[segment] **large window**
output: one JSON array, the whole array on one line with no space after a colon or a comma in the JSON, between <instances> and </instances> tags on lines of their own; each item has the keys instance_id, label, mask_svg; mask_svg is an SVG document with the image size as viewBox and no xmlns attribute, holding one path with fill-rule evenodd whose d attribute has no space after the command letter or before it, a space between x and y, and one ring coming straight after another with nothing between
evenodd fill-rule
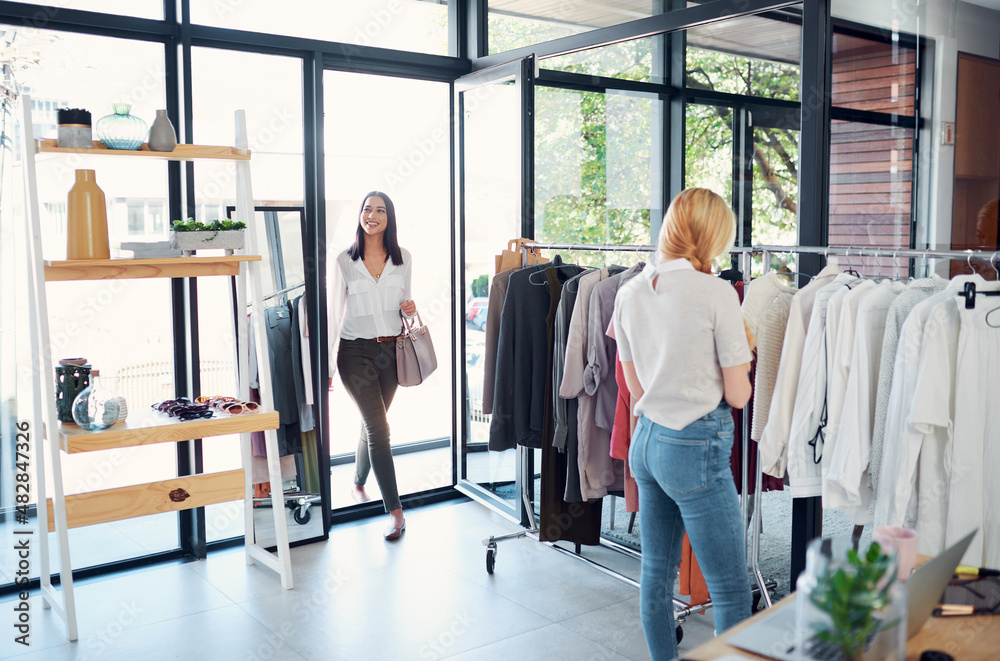
<instances>
[{"instance_id":1,"label":"large window","mask_svg":"<svg viewBox=\"0 0 1000 661\"><path fill-rule=\"evenodd\" d=\"M795 15L777 12L727 20L688 30L686 60L687 88L794 101L799 98L799 65L801 46L801 22Z\"/></svg>"},{"instance_id":2,"label":"large window","mask_svg":"<svg viewBox=\"0 0 1000 661\"><path fill-rule=\"evenodd\" d=\"M328 0L301 0L277 12L271 0L243 0L239 2L220 2L192 1L191 6L191 21L196 24L309 38L342 43L344 54L350 56L352 46L370 46L443 55L448 54L448 13L447 0L368 0L348 2L332 2Z\"/></svg>"},{"instance_id":3,"label":"large window","mask_svg":"<svg viewBox=\"0 0 1000 661\"><path fill-rule=\"evenodd\" d=\"M833 44L832 105L830 183L829 246L908 248L914 243L912 235L915 165L915 152L919 51L916 39L907 34L870 32L843 29L835 32ZM887 249L887 257L869 258L851 266L868 276L906 276L909 260L894 260Z\"/></svg>"},{"instance_id":4,"label":"large window","mask_svg":"<svg viewBox=\"0 0 1000 661\"><path fill-rule=\"evenodd\" d=\"M565 55L548 58L542 61L541 66L547 69L598 76L649 82L653 79L654 64L653 59L654 55L653 38L647 38L624 42L604 47L591 49Z\"/></svg>"},{"instance_id":5,"label":"large window","mask_svg":"<svg viewBox=\"0 0 1000 661\"><path fill-rule=\"evenodd\" d=\"M615 25L651 16L656 12L653 8L656 3L617 0L602 3L586 2L534 2L530 0L488 0L488 44L490 53L498 53L588 31L597 28Z\"/></svg>"},{"instance_id":6,"label":"large window","mask_svg":"<svg viewBox=\"0 0 1000 661\"><path fill-rule=\"evenodd\" d=\"M536 89L535 206L535 234L538 241L600 244L643 244L649 242L651 210L657 206L660 173L653 155L653 128L659 101L651 96L637 93L576 91L544 87ZM603 263L609 252L562 253L564 259L584 264Z\"/></svg>"},{"instance_id":7,"label":"large window","mask_svg":"<svg viewBox=\"0 0 1000 661\"><path fill-rule=\"evenodd\" d=\"M688 97L685 120L685 186L709 187L730 202L738 220L737 242L742 245L763 244L797 244L799 159L799 117L801 29L801 17L791 10L737 18L688 30L685 72ZM758 274L762 268L758 257L753 270ZM771 265L781 269L793 265L783 263Z\"/></svg>"}]
</instances>

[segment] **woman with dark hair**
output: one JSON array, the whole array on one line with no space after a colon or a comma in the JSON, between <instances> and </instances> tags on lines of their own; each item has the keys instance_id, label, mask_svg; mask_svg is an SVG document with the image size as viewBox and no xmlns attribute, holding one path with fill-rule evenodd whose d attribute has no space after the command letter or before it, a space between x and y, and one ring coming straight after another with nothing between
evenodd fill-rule
<instances>
[{"instance_id":1,"label":"woman with dark hair","mask_svg":"<svg viewBox=\"0 0 1000 661\"><path fill-rule=\"evenodd\" d=\"M345 388L359 409L363 419L361 434L356 454L356 470L352 494L357 503L369 500L364 488L369 473L373 468L390 522L384 533L385 539L397 539L406 528L396 481L386 414L397 388L395 341L402 331L402 314L409 318L416 314L416 306L411 297L411 255L398 245L395 209L391 200L384 192L372 191L366 195L360 209L355 242L331 261L329 321L330 390L333 386L333 376L338 370Z\"/></svg>"}]
</instances>

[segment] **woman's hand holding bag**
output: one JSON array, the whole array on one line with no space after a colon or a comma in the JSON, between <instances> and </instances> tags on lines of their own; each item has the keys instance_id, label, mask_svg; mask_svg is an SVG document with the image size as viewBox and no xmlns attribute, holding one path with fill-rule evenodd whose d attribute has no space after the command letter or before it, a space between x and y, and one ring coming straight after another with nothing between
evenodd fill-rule
<instances>
[{"instance_id":1,"label":"woman's hand holding bag","mask_svg":"<svg viewBox=\"0 0 1000 661\"><path fill-rule=\"evenodd\" d=\"M413 386L418 385L428 378L437 366L437 361L428 327L423 324L418 312L415 316L416 322L400 313L403 323L403 331L396 341L397 381L400 386Z\"/></svg>"}]
</instances>

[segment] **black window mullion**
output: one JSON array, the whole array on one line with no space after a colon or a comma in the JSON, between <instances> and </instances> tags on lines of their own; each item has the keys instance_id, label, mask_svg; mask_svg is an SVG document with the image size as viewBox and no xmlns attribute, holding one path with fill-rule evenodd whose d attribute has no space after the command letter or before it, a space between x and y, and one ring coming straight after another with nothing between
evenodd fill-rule
<instances>
[{"instance_id":1,"label":"black window mullion","mask_svg":"<svg viewBox=\"0 0 1000 661\"><path fill-rule=\"evenodd\" d=\"M185 345L186 350L184 360L175 360L175 385L178 395L193 397L200 394L200 354L198 336L197 301L197 281L193 278L175 280L180 284L180 301L175 303L175 307L183 307L185 319L181 338L175 335L175 356L178 343ZM178 45L170 54L175 72L179 72L180 96L178 106L184 143L194 144L193 119L193 94L189 0L182 0ZM179 538L182 551L197 558L205 558L207 553L207 536L204 507L179 511L178 516ZM178 476L203 473L202 440L195 440L176 443ZM183 188L183 213L172 218L195 217L194 162L184 162L183 178L178 169L177 178L179 199Z\"/></svg>"},{"instance_id":2,"label":"black window mullion","mask_svg":"<svg viewBox=\"0 0 1000 661\"><path fill-rule=\"evenodd\" d=\"M329 376L327 324L319 322L327 318L326 244L325 185L324 69L322 52L311 52L304 57L303 66L304 189L305 226L302 232L304 251L304 272L307 294L315 292L314 296L307 295L306 301L311 347L312 372L314 376L314 392L325 393ZM329 397L317 397L316 416L317 450L320 455L318 465L326 467L326 473L319 476L324 539L330 532L332 507L329 463L324 458L330 456L329 431Z\"/></svg>"}]
</instances>

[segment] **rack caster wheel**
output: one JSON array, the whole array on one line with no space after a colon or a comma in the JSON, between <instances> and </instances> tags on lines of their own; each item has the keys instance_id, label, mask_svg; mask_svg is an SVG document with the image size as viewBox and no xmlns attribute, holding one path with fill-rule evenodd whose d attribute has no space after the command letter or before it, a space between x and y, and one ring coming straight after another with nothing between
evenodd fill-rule
<instances>
[{"instance_id":1,"label":"rack caster wheel","mask_svg":"<svg viewBox=\"0 0 1000 661\"><path fill-rule=\"evenodd\" d=\"M676 636L676 641L678 645L682 640L683 638L683 631L682 626L678 625L675 630Z\"/></svg>"},{"instance_id":2,"label":"rack caster wheel","mask_svg":"<svg viewBox=\"0 0 1000 661\"><path fill-rule=\"evenodd\" d=\"M496 559L497 547L495 543L491 542L487 547L486 558L486 569L488 574L492 575L494 572L495 563Z\"/></svg>"},{"instance_id":3,"label":"rack caster wheel","mask_svg":"<svg viewBox=\"0 0 1000 661\"><path fill-rule=\"evenodd\" d=\"M311 517L311 512L307 507L306 509L296 508L293 515L294 520L297 524L304 525L310 521Z\"/></svg>"},{"instance_id":4,"label":"rack caster wheel","mask_svg":"<svg viewBox=\"0 0 1000 661\"><path fill-rule=\"evenodd\" d=\"M755 591L753 595L752 606L752 612L755 613L760 609L760 604L762 596L760 592Z\"/></svg>"}]
</instances>

